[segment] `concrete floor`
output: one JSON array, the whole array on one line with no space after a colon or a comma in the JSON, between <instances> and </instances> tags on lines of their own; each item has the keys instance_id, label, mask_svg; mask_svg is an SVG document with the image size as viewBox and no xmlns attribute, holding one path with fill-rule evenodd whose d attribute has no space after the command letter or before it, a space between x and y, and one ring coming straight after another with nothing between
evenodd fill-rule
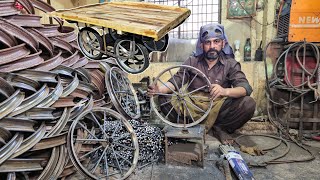
<instances>
[{"instance_id":1,"label":"concrete floor","mask_svg":"<svg viewBox=\"0 0 320 180\"><path fill-rule=\"evenodd\" d=\"M207 140L206 144L208 145L207 153L205 156L205 167L203 168L195 166L177 165L166 165L162 163L151 165L140 170L136 170L136 172L129 177L129 180L204 180L223 180L225 178L221 171L216 167L216 161L219 157L218 147L220 143L217 139L211 136L207 136ZM265 180L269 179L276 180L288 180L286 179L295 180L320 180L320 154L319 156L320 148L320 142L311 142L313 147L310 149L316 157L315 160L309 162L285 164L269 165L265 167L259 168L250 167L251 170L254 175L255 179L260 180L260 179ZM297 159L306 157L308 154L290 142L291 150L284 159ZM269 152L265 155L266 159L274 156L282 152L286 147L282 145L272 151ZM267 146L270 144L275 144L277 141L268 140L264 138L255 138L254 141ZM249 155L243 154L242 155L247 162L258 158L253 158Z\"/></svg>"}]
</instances>

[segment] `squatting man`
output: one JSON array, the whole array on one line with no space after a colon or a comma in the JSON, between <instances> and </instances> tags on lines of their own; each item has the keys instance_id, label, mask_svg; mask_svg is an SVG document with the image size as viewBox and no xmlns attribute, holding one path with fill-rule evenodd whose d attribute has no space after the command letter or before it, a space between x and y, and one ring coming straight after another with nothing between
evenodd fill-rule
<instances>
[{"instance_id":1,"label":"squatting man","mask_svg":"<svg viewBox=\"0 0 320 180\"><path fill-rule=\"evenodd\" d=\"M244 125L247 121L251 119L255 110L256 102L249 96L252 92L252 88L249 84L244 73L241 70L240 63L235 60L232 49L229 45L227 37L224 31L224 27L220 24L215 23L202 26L200 30L195 53L184 62L183 65L188 65L196 68L205 74L210 81L211 84L208 92L201 92L213 100L213 106L208 115L205 121L201 122L205 124L207 132L211 130L223 144L229 143L233 142L230 134ZM182 83L180 82L173 82L173 78L177 79L181 79L182 74L178 72L162 86L156 84L148 87L148 94L151 96L160 93L173 93L170 89L177 90L173 83ZM203 83L197 76L187 90L200 88ZM168 103L160 108L163 113L167 114L172 107L172 103ZM159 103L167 102L172 98L169 96L163 96L159 95L158 99ZM176 109L169 113L169 120L176 119L177 115ZM192 73L187 73L189 79L192 79Z\"/></svg>"}]
</instances>

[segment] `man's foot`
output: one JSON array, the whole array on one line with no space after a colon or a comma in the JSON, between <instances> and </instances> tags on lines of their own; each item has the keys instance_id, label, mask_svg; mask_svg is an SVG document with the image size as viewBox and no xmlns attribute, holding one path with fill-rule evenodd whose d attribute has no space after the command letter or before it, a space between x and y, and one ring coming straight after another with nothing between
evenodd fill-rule
<instances>
[{"instance_id":1,"label":"man's foot","mask_svg":"<svg viewBox=\"0 0 320 180\"><path fill-rule=\"evenodd\" d=\"M213 133L218 139L222 144L226 145L229 144L227 145L232 145L234 143L234 139L225 131L220 128L221 127L215 126L213 128Z\"/></svg>"}]
</instances>

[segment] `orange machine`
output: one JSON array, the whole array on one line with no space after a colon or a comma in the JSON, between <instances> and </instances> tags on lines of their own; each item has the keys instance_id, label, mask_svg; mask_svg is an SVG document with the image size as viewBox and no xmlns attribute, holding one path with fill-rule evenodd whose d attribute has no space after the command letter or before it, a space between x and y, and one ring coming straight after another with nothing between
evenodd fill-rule
<instances>
[{"instance_id":1,"label":"orange machine","mask_svg":"<svg viewBox=\"0 0 320 180\"><path fill-rule=\"evenodd\" d=\"M320 0L283 0L280 9L278 20L278 31L277 36L284 39L289 42L293 42L302 41L305 39L309 42L320 42Z\"/></svg>"}]
</instances>

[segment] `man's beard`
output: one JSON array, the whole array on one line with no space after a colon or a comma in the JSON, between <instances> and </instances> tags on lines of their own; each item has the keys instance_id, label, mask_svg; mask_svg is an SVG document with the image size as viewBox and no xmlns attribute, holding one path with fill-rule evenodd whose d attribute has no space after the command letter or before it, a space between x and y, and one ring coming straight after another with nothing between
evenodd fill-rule
<instances>
[{"instance_id":1,"label":"man's beard","mask_svg":"<svg viewBox=\"0 0 320 180\"><path fill-rule=\"evenodd\" d=\"M205 53L205 58L210 61L216 61L214 60L218 59L219 55L220 55L221 51L218 51L214 49L210 49L206 52Z\"/></svg>"}]
</instances>

